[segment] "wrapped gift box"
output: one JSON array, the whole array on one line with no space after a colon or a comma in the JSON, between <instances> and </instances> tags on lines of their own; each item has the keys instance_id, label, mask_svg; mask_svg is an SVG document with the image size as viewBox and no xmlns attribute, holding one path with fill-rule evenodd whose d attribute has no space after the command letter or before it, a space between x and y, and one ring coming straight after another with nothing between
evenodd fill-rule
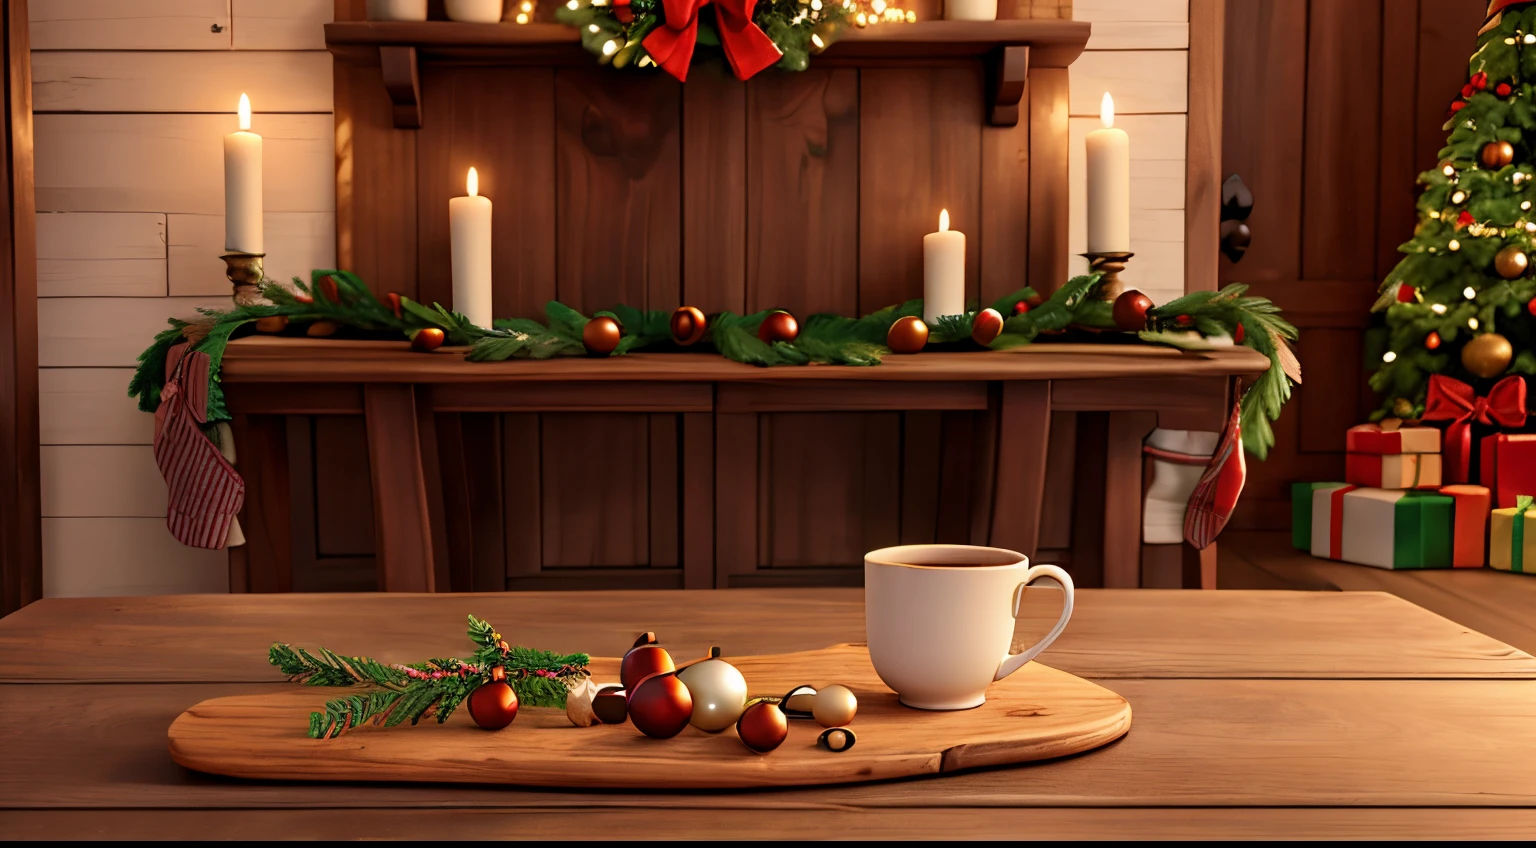
<instances>
[{"instance_id":1,"label":"wrapped gift box","mask_svg":"<svg viewBox=\"0 0 1536 848\"><path fill-rule=\"evenodd\" d=\"M1518 497L1516 507L1493 509L1490 520L1489 563L1491 567L1502 570L1521 572L1536 572L1536 509L1531 509L1533 497L1523 495Z\"/></svg>"},{"instance_id":2,"label":"wrapped gift box","mask_svg":"<svg viewBox=\"0 0 1536 848\"><path fill-rule=\"evenodd\" d=\"M1524 435L1495 434L1486 437L1481 441L1480 460L1480 482L1492 491L1494 507L1501 509L1515 507L1517 495L1536 495L1536 434Z\"/></svg>"},{"instance_id":3,"label":"wrapped gift box","mask_svg":"<svg viewBox=\"0 0 1536 848\"><path fill-rule=\"evenodd\" d=\"M1348 485L1341 482L1298 482L1291 485L1292 505L1292 540L1294 548L1304 551L1310 551L1312 547L1312 531L1313 493L1319 490L1336 489Z\"/></svg>"},{"instance_id":4,"label":"wrapped gift box","mask_svg":"<svg viewBox=\"0 0 1536 848\"><path fill-rule=\"evenodd\" d=\"M1438 490L1440 494L1452 497L1454 501L1452 560L1452 567L1482 567L1486 562L1486 541L1490 511L1492 507L1490 490L1484 486L1472 485L1449 485Z\"/></svg>"},{"instance_id":5,"label":"wrapped gift box","mask_svg":"<svg viewBox=\"0 0 1536 848\"><path fill-rule=\"evenodd\" d=\"M1384 430L1379 424L1363 424L1349 429L1346 434L1346 450L1350 453L1358 453L1382 455L1440 453L1440 430L1429 427L1402 427Z\"/></svg>"},{"instance_id":6,"label":"wrapped gift box","mask_svg":"<svg viewBox=\"0 0 1536 848\"><path fill-rule=\"evenodd\" d=\"M1375 488L1394 489L1437 488L1441 485L1441 459L1439 454L1431 453L1419 454L1383 455L1363 453L1349 453L1346 458L1346 481L1352 485Z\"/></svg>"},{"instance_id":7,"label":"wrapped gift box","mask_svg":"<svg viewBox=\"0 0 1536 848\"><path fill-rule=\"evenodd\" d=\"M1313 494L1312 534L1312 556L1391 569L1445 568L1451 566L1454 498L1436 493L1345 486L1341 488L1316 490Z\"/></svg>"}]
</instances>

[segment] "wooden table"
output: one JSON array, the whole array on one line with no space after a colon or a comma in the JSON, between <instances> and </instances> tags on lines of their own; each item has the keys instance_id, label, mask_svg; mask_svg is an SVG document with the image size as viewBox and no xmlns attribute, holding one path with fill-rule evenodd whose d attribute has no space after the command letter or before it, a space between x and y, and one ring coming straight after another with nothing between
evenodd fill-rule
<instances>
[{"instance_id":1,"label":"wooden table","mask_svg":"<svg viewBox=\"0 0 1536 848\"><path fill-rule=\"evenodd\" d=\"M652 498L651 522L672 522L680 568L671 570L675 588L739 587L811 580L813 569L760 569L760 550L769 544L759 500L773 472L762 451L759 415L788 412L971 411L985 416L986 425L961 457L945 454L944 463L976 469L960 525L939 528L939 539L1037 552L1052 411L1109 412L1102 503L1094 508L1114 517L1102 534L1105 586L1136 587L1140 577L1141 441L1153 427L1218 430L1225 424L1233 378L1263 373L1269 360L1245 346L1198 353L1141 345L1037 344L1009 351L891 356L880 367L751 367L711 355L637 354L616 358L470 363L462 348L417 355L400 342L317 340L255 336L230 343L221 370L248 495L241 519L249 544L231 555L231 589L238 592L291 590L289 477L283 415L362 415L366 419L380 588L392 592L505 587L509 563L523 563L527 586L541 576L570 581L573 568L539 576L538 527L504 533L534 543L521 557L474 549L476 539L503 537L501 525L487 530L468 491L498 491L503 481L458 429L456 413L498 412L672 413L679 419L652 450L678 487ZM1213 550L1186 553L1186 585L1215 585ZM607 569L606 580L635 580L668 578L659 569ZM933 484L920 494L937 508L940 457L931 457ZM912 456L906 456L903 471L917 479Z\"/></svg>"},{"instance_id":2,"label":"wooden table","mask_svg":"<svg viewBox=\"0 0 1536 848\"><path fill-rule=\"evenodd\" d=\"M684 655L717 643L733 654L783 652L863 639L860 590L810 589L429 595L270 595L41 600L0 622L0 833L9 838L367 838L503 838L520 832L592 838L750 837L1111 838L1145 837L1529 837L1536 827L1536 658L1388 595L1376 593L1081 591L1074 622L1041 661L1100 682L1130 699L1136 718L1128 736L1098 752L1045 764L868 785L762 792L573 792L423 785L314 785L245 782L190 773L171 763L165 730L180 711L205 698L283 688L264 658L273 639L397 661L462 652L464 615L473 611L524 644L617 656L639 630L653 629ZM1016 638L1030 641L1057 615L1058 593L1031 589Z\"/></svg>"}]
</instances>

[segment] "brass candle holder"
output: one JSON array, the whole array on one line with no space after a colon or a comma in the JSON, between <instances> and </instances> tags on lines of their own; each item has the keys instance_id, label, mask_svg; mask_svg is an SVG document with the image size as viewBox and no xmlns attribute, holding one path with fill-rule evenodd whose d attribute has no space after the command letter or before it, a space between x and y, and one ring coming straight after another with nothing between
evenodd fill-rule
<instances>
[{"instance_id":1,"label":"brass candle holder","mask_svg":"<svg viewBox=\"0 0 1536 848\"><path fill-rule=\"evenodd\" d=\"M238 306L250 306L268 303L260 294L260 285L264 279L264 253L229 252L220 257L227 263L226 275L233 287L233 301Z\"/></svg>"},{"instance_id":2,"label":"brass candle holder","mask_svg":"<svg viewBox=\"0 0 1536 848\"><path fill-rule=\"evenodd\" d=\"M1089 252L1080 255L1088 259L1090 273L1102 273L1104 276L1097 290L1097 299L1112 302L1125 290L1125 285L1118 275L1124 270L1129 259L1135 255L1131 252Z\"/></svg>"}]
</instances>

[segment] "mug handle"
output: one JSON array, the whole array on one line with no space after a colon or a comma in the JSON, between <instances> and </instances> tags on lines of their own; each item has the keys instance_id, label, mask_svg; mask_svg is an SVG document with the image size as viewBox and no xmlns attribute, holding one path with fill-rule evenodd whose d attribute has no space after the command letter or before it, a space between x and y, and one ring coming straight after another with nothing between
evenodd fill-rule
<instances>
[{"instance_id":1,"label":"mug handle","mask_svg":"<svg viewBox=\"0 0 1536 848\"><path fill-rule=\"evenodd\" d=\"M1063 607L1059 620L1047 635L1032 646L1016 654L1005 655L993 680L1001 680L1035 658L1053 643L1066 626L1074 608L1074 587L1070 576L1062 569L1054 565L1036 565L1026 570L1024 578L1015 590L1013 600L1013 616L1017 619L1024 589L1038 578L1053 581L1062 588L1064 593Z\"/></svg>"}]
</instances>

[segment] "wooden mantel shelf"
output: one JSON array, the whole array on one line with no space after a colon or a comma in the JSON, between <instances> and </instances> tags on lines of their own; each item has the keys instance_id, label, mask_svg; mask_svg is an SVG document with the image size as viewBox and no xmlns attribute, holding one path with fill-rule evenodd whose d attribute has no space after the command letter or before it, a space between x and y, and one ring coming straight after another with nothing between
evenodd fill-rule
<instances>
[{"instance_id":1,"label":"wooden mantel shelf","mask_svg":"<svg viewBox=\"0 0 1536 848\"><path fill-rule=\"evenodd\" d=\"M567 357L544 361L466 362L467 348L444 348L429 354L410 352L407 342L296 339L253 336L231 342L222 361L223 383L397 383L624 382L635 381L701 383L870 381L875 382L972 382L1158 377L1254 376L1270 367L1267 358L1246 346L1196 353L1152 346L1077 344L1039 344L997 352L932 352L914 356L891 355L875 367L819 366L761 368L737 363L715 355L684 353L638 353L616 358Z\"/></svg>"},{"instance_id":2,"label":"wooden mantel shelf","mask_svg":"<svg viewBox=\"0 0 1536 848\"><path fill-rule=\"evenodd\" d=\"M932 21L842 29L824 52L813 57L813 63L836 66L923 63L932 61L978 59L988 62L987 120L993 126L1014 126L1029 67L1067 68L1082 52L1092 30L1088 22L1057 20L1003 20L978 22ZM575 28L556 23L488 24L430 21L426 22L334 22L325 25L327 47L341 61L377 63L383 68L384 84L395 106L395 125L400 128L421 127L419 60L529 65L567 65L597 60L580 47L580 34Z\"/></svg>"}]
</instances>

